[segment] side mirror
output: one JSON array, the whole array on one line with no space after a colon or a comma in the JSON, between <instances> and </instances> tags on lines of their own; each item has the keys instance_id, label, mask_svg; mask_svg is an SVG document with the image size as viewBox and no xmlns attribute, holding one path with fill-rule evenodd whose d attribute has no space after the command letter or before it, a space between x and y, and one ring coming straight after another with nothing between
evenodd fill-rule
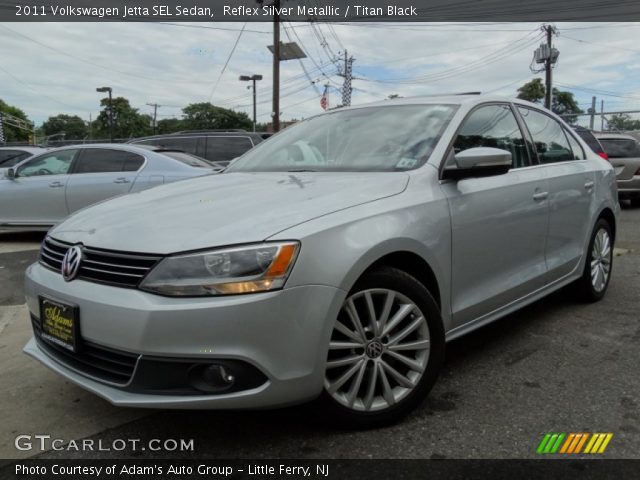
<instances>
[{"instance_id":1,"label":"side mirror","mask_svg":"<svg viewBox=\"0 0 640 480\"><path fill-rule=\"evenodd\" d=\"M445 178L456 179L491 176L504 174L508 172L512 166L512 155L509 151L501 149L489 147L476 147L462 151L454 156L455 167L452 166L445 168L443 176Z\"/></svg>"},{"instance_id":2,"label":"side mirror","mask_svg":"<svg viewBox=\"0 0 640 480\"><path fill-rule=\"evenodd\" d=\"M4 174L6 178L11 179L15 179L16 177L16 172L14 168L8 168L5 172Z\"/></svg>"}]
</instances>

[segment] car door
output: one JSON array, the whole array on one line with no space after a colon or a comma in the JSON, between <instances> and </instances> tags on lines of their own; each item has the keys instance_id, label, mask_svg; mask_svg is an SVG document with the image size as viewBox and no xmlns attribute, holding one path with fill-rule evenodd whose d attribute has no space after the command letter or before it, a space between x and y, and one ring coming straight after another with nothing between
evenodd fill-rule
<instances>
[{"instance_id":1,"label":"car door","mask_svg":"<svg viewBox=\"0 0 640 480\"><path fill-rule=\"evenodd\" d=\"M548 181L544 171L531 165L530 148L510 104L497 103L477 107L464 120L452 144L447 163L454 161L453 155L467 149L477 147L492 147L511 151L514 164L508 173L493 176L443 181L442 187L449 203L452 233L452 287L451 301L453 323L457 326L479 319L520 298L532 293L544 284L546 269L544 253L548 219Z\"/></svg>"},{"instance_id":2,"label":"car door","mask_svg":"<svg viewBox=\"0 0 640 480\"><path fill-rule=\"evenodd\" d=\"M553 282L573 272L578 266L585 249L585 244L593 226L589 220L594 218L593 211L595 207L595 173L582 148L571 132L558 121L546 112L530 107L519 106L518 110L532 138L539 163L546 172L549 180L549 196L550 214L545 256L548 269L548 283Z\"/></svg>"},{"instance_id":3,"label":"car door","mask_svg":"<svg viewBox=\"0 0 640 480\"><path fill-rule=\"evenodd\" d=\"M67 185L66 194L69 211L73 212L81 208L112 197L128 193L131 189L139 172L145 161L144 157L135 153L123 150L104 148L84 148L79 155Z\"/></svg>"},{"instance_id":4,"label":"car door","mask_svg":"<svg viewBox=\"0 0 640 480\"><path fill-rule=\"evenodd\" d=\"M51 225L66 217L68 213L65 196L65 188L69 178L69 172L78 151L77 149L63 149L43 154L27 160L15 168L15 178L3 178L0 184L0 223L10 224Z\"/></svg>"}]
</instances>

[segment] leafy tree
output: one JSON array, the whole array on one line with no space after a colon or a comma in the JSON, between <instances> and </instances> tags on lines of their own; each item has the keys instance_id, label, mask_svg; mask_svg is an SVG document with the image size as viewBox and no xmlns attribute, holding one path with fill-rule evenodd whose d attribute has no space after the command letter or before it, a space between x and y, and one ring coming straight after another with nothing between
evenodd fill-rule
<instances>
[{"instance_id":1,"label":"leafy tree","mask_svg":"<svg viewBox=\"0 0 640 480\"><path fill-rule=\"evenodd\" d=\"M220 107L215 106L208 102L190 104L183 109L184 117L183 123L186 129L194 130L211 129L243 129L250 130L252 127L252 121L245 112L238 112Z\"/></svg>"},{"instance_id":2,"label":"leafy tree","mask_svg":"<svg viewBox=\"0 0 640 480\"><path fill-rule=\"evenodd\" d=\"M545 93L545 87L540 78L536 78L526 83L518 89L518 94L517 98L532 102L537 103L544 99Z\"/></svg>"},{"instance_id":3,"label":"leafy tree","mask_svg":"<svg viewBox=\"0 0 640 480\"><path fill-rule=\"evenodd\" d=\"M577 115L571 115L576 114L583 113L574 97L572 92L563 91L553 88L552 103L551 110L557 114L563 116L563 119L569 123L573 123L577 120ZM535 103L541 103L545 96L546 88L541 78L536 78L522 85L518 90L518 98Z\"/></svg>"},{"instance_id":4,"label":"leafy tree","mask_svg":"<svg viewBox=\"0 0 640 480\"><path fill-rule=\"evenodd\" d=\"M21 141L28 141L32 132L9 125L5 122L3 122L3 127L5 139L6 142ZM30 121L24 112L19 108L9 105L0 98L0 112L5 113L23 120L30 123Z\"/></svg>"},{"instance_id":5,"label":"leafy tree","mask_svg":"<svg viewBox=\"0 0 640 480\"><path fill-rule=\"evenodd\" d=\"M636 130L640 130L640 120L632 120L628 114L616 114L618 115L613 115L608 118L607 122L609 130L615 131Z\"/></svg>"},{"instance_id":6,"label":"leafy tree","mask_svg":"<svg viewBox=\"0 0 640 480\"><path fill-rule=\"evenodd\" d=\"M58 115L49 117L42 125L42 132L46 135L52 135L64 132L65 136L64 139L84 139L88 133L88 128L84 121L78 116L74 115L58 114Z\"/></svg>"},{"instance_id":7,"label":"leafy tree","mask_svg":"<svg viewBox=\"0 0 640 480\"><path fill-rule=\"evenodd\" d=\"M165 134L177 132L185 129L182 120L177 118L169 118L165 119L157 121L157 134Z\"/></svg>"},{"instance_id":8,"label":"leafy tree","mask_svg":"<svg viewBox=\"0 0 640 480\"><path fill-rule=\"evenodd\" d=\"M148 115L138 113L138 109L132 108L128 100L123 97L116 97L112 99L113 115L113 137L123 139L144 136L152 134L152 118ZM109 138L109 97L101 99L101 105L102 109L94 124L96 132L94 136L100 138Z\"/></svg>"}]
</instances>

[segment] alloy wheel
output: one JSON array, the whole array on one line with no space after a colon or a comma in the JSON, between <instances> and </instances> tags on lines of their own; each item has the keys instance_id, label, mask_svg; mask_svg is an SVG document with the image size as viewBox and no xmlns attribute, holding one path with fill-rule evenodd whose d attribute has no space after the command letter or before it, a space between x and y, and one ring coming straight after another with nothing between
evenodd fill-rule
<instances>
[{"instance_id":1,"label":"alloy wheel","mask_svg":"<svg viewBox=\"0 0 640 480\"><path fill-rule=\"evenodd\" d=\"M325 377L325 389L332 398L347 408L363 412L384 410L403 401L419 383L427 367L430 351L430 334L426 318L414 301L399 292L387 289L368 289L354 293L346 299L336 321L330 342Z\"/></svg>"},{"instance_id":2,"label":"alloy wheel","mask_svg":"<svg viewBox=\"0 0 640 480\"><path fill-rule=\"evenodd\" d=\"M612 256L611 241L609 233L606 229L600 227L595 236L591 253L591 280L594 290L599 293L603 291L607 284L610 275Z\"/></svg>"}]
</instances>

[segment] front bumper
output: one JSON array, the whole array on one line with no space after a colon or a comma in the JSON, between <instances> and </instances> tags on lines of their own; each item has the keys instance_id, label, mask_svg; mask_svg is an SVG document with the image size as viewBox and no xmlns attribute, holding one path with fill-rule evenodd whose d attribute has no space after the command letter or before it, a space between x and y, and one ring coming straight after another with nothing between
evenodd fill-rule
<instances>
[{"instance_id":1,"label":"front bumper","mask_svg":"<svg viewBox=\"0 0 640 480\"><path fill-rule=\"evenodd\" d=\"M154 408L256 408L281 406L305 401L318 395L322 390L327 347L333 322L346 295L344 291L328 286L311 285L258 294L203 298L168 298L136 290L107 286L79 280L66 283L61 275L35 263L26 271L25 290L28 307L35 321L39 316L38 296L44 295L65 303L77 305L79 309L79 332L83 342L147 359L205 362L215 360L246 363L262 373L267 380L254 388L219 394L188 394L132 391L131 386L116 385L77 369L63 357L52 355L52 351L32 338L23 351L67 379L117 405Z\"/></svg>"}]
</instances>

